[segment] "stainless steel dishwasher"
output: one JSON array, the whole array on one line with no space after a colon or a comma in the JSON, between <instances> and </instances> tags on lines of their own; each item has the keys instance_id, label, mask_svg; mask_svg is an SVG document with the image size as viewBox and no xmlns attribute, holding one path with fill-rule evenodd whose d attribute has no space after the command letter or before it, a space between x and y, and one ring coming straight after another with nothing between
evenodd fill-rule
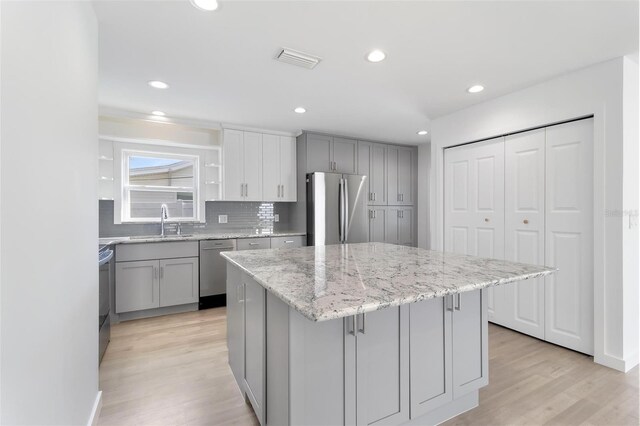
<instances>
[{"instance_id":1,"label":"stainless steel dishwasher","mask_svg":"<svg viewBox=\"0 0 640 426\"><path fill-rule=\"evenodd\" d=\"M226 305L226 261L219 254L224 251L236 251L236 239L230 239L228 240L206 240L200 241L200 258L199 262L200 268L200 273L199 308L204 309Z\"/></svg>"}]
</instances>

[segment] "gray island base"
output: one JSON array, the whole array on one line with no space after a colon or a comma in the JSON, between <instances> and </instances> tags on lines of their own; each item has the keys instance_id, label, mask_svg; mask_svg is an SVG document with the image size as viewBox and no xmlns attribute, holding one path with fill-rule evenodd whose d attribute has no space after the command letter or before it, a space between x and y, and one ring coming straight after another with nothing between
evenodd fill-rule
<instances>
[{"instance_id":1,"label":"gray island base","mask_svg":"<svg viewBox=\"0 0 640 426\"><path fill-rule=\"evenodd\" d=\"M227 308L229 363L241 391L253 408L262 425L424 425L437 424L477 406L479 389L488 384L487 295L483 288L549 274L553 268L480 258L379 243L363 243L331 246L222 253L227 260Z\"/></svg>"}]
</instances>

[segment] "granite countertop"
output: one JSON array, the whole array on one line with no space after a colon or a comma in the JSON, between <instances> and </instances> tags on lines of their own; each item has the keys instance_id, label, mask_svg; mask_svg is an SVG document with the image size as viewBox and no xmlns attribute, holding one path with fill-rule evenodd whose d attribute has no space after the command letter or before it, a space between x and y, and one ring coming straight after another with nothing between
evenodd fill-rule
<instances>
[{"instance_id":1,"label":"granite countertop","mask_svg":"<svg viewBox=\"0 0 640 426\"><path fill-rule=\"evenodd\" d=\"M438 297L546 275L555 272L555 268L511 262L382 243L352 244L248 251L222 252L223 256L248 274L269 291L307 318L313 321L329 320Z\"/></svg>"},{"instance_id":2,"label":"granite countertop","mask_svg":"<svg viewBox=\"0 0 640 426\"><path fill-rule=\"evenodd\" d=\"M246 232L235 233L231 232L230 233L202 234L174 235L170 235L163 237L158 235L144 236L120 237L107 237L99 238L99 245L106 245L141 243L163 242L190 241L232 239L255 238L288 237L289 236L305 236L307 232L284 232L262 233L259 234Z\"/></svg>"}]
</instances>

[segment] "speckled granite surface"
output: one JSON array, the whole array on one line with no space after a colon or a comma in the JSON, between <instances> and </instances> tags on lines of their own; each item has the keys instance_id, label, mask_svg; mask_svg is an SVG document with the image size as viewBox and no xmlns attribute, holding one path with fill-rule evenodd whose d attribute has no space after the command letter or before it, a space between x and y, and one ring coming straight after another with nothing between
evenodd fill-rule
<instances>
[{"instance_id":1,"label":"speckled granite surface","mask_svg":"<svg viewBox=\"0 0 640 426\"><path fill-rule=\"evenodd\" d=\"M303 236L307 233L295 232L275 232L273 233L228 233L212 234L174 235L170 235L163 237L158 236L160 235L127 237L109 237L99 238L99 244L109 245L114 244L141 243L160 242L189 241L211 240L252 238L271 237Z\"/></svg>"},{"instance_id":2,"label":"speckled granite surface","mask_svg":"<svg viewBox=\"0 0 640 426\"><path fill-rule=\"evenodd\" d=\"M355 244L229 252L222 252L223 256L246 272L267 289L311 321L329 320L433 298L546 275L554 272L554 268L497 260L381 243Z\"/></svg>"}]
</instances>

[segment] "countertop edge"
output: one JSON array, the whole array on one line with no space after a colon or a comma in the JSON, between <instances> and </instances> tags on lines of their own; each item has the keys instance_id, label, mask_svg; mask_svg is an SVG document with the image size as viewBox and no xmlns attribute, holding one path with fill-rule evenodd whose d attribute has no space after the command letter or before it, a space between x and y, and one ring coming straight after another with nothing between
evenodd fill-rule
<instances>
[{"instance_id":1,"label":"countertop edge","mask_svg":"<svg viewBox=\"0 0 640 426\"><path fill-rule=\"evenodd\" d=\"M477 290L504 284L538 278L549 275L558 270L556 267L551 270L538 272L475 284L471 284L459 287L455 289L446 289L442 291L435 292L421 293L406 298L393 300L389 302L383 302L366 306L359 306L351 308L328 312L318 316L312 315L299 308L294 301L289 299L280 293L254 273L249 270L222 252L221 255L229 262L240 269L256 281L260 285L297 312L307 319L314 322L320 322L348 317L359 314L372 312L387 308L413 303L444 296Z\"/></svg>"},{"instance_id":2,"label":"countertop edge","mask_svg":"<svg viewBox=\"0 0 640 426\"><path fill-rule=\"evenodd\" d=\"M283 237L306 236L306 232L277 232L272 234L263 234L261 235L237 233L239 234L196 234L184 237L173 235L167 237L153 236L145 236L133 238L129 237L99 237L99 243L105 245L134 244L149 243L172 242L197 241L210 240L237 239L260 238L274 238Z\"/></svg>"}]
</instances>

